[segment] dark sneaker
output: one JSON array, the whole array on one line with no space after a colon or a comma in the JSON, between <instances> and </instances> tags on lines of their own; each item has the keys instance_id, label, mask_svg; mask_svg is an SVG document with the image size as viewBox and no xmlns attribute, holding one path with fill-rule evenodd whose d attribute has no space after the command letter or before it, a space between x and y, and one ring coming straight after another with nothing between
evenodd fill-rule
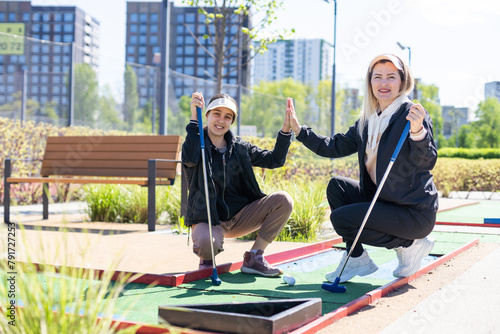
<instances>
[{"instance_id":1,"label":"dark sneaker","mask_svg":"<svg viewBox=\"0 0 500 334\"><path fill-rule=\"evenodd\" d=\"M199 267L198 270L211 269L213 268L213 261L211 260L206 260L200 259Z\"/></svg>"},{"instance_id":2,"label":"dark sneaker","mask_svg":"<svg viewBox=\"0 0 500 334\"><path fill-rule=\"evenodd\" d=\"M263 250L259 250L255 253L249 251L244 253L244 259L243 264L241 268L241 272L248 274L253 274L260 275L268 277L274 277L283 274L283 272L281 269L270 266L263 256Z\"/></svg>"},{"instance_id":3,"label":"dark sneaker","mask_svg":"<svg viewBox=\"0 0 500 334\"><path fill-rule=\"evenodd\" d=\"M396 277L409 277L413 275L417 272L420 267L422 259L424 259L431 251L434 245L434 240L427 238L413 240L413 244L408 247L399 247L395 248L399 264L397 268L394 270L393 275Z\"/></svg>"},{"instance_id":4,"label":"dark sneaker","mask_svg":"<svg viewBox=\"0 0 500 334\"><path fill-rule=\"evenodd\" d=\"M348 261L340 278L340 283L346 282L355 276L366 276L373 273L378 270L378 267L369 256L366 250L364 250L361 256L356 258L351 256ZM325 277L330 282L334 283L336 278L339 277L341 271L347 259L347 251L344 251L343 255L339 264L336 270L332 272L326 274Z\"/></svg>"}]
</instances>

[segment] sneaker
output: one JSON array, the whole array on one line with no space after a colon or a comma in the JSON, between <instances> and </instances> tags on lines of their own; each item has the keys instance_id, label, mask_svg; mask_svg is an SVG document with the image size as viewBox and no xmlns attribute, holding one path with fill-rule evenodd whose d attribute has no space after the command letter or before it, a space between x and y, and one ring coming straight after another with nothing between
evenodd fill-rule
<instances>
[{"instance_id":1,"label":"sneaker","mask_svg":"<svg viewBox=\"0 0 500 334\"><path fill-rule=\"evenodd\" d=\"M340 283L345 282L357 275L360 276L366 276L373 273L378 270L378 267L369 256L366 250L364 250L361 256L356 258L350 257L348 261L340 278ZM347 258L347 251L345 251L339 264L336 270L332 272L326 274L325 277L330 282L334 283L336 278L339 277L340 272Z\"/></svg>"},{"instance_id":2,"label":"sneaker","mask_svg":"<svg viewBox=\"0 0 500 334\"><path fill-rule=\"evenodd\" d=\"M434 245L434 240L427 238L422 239L418 239L414 240L412 244L408 247L399 247L395 248L395 249L399 263L398 267L392 272L395 277L408 277L413 275L417 272L420 267L422 259L424 259L431 251Z\"/></svg>"},{"instance_id":3,"label":"sneaker","mask_svg":"<svg viewBox=\"0 0 500 334\"><path fill-rule=\"evenodd\" d=\"M206 260L200 259L200 261L199 265L198 270L211 269L213 268L213 260Z\"/></svg>"},{"instance_id":4,"label":"sneaker","mask_svg":"<svg viewBox=\"0 0 500 334\"><path fill-rule=\"evenodd\" d=\"M248 274L255 274L264 276L269 277L274 277L283 274L283 272L281 269L270 266L263 256L263 251L259 249L256 253L248 251L244 253L244 259L243 264L241 268L241 272Z\"/></svg>"}]
</instances>

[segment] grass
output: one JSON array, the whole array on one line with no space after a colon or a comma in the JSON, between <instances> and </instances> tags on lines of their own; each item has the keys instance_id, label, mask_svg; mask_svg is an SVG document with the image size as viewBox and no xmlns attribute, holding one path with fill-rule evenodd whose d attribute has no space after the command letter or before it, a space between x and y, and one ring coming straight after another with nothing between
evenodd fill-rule
<instances>
[{"instance_id":1,"label":"grass","mask_svg":"<svg viewBox=\"0 0 500 334\"><path fill-rule=\"evenodd\" d=\"M26 260L22 262L0 260L0 276L3 281L9 280L9 284L0 284L0 299L3 301L0 306L0 328L3 333L114 333L135 333L137 327L118 329L119 322L114 322L114 312L118 298L128 281L135 278L127 274L113 279L115 264L103 272L91 269L77 268L69 266L67 261L69 254L67 234L65 232L57 245L44 246L43 239L39 243L39 247L34 248L23 236L20 241L19 235L24 236L23 230L17 232L14 224L9 224L8 229L9 235L15 236L18 255L22 252ZM51 263L49 248L55 247L55 254L63 254L63 264L58 266L50 265L36 265L35 262ZM17 308L11 307L13 302Z\"/></svg>"}]
</instances>

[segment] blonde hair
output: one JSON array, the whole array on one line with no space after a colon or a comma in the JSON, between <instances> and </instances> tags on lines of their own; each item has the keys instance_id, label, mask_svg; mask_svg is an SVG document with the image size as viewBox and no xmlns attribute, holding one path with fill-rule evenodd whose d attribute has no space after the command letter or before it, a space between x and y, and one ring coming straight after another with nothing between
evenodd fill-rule
<instances>
[{"instance_id":1,"label":"blonde hair","mask_svg":"<svg viewBox=\"0 0 500 334\"><path fill-rule=\"evenodd\" d=\"M398 70L402 82L400 91L397 98L404 94L409 95L414 87L414 79L410 69L406 63L399 57L393 54L383 54L374 58L371 62L368 68L365 81L365 92L363 105L358 123L358 133L362 138L363 131L371 115L376 112L377 108L379 107L379 103L372 90L371 79L375 65L381 63L392 62Z\"/></svg>"}]
</instances>

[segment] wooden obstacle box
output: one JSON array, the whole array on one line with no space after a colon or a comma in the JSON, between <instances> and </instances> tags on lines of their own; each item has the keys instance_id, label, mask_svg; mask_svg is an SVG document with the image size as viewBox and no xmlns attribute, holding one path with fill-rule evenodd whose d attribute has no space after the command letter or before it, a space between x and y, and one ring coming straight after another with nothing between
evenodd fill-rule
<instances>
[{"instance_id":1,"label":"wooden obstacle box","mask_svg":"<svg viewBox=\"0 0 500 334\"><path fill-rule=\"evenodd\" d=\"M320 317L322 309L322 303L320 298L308 298L304 299L288 299L251 302L210 304L176 305L159 306L159 317L172 325L186 328L228 333L261 334L276 334L285 333L298 328Z\"/></svg>"}]
</instances>

